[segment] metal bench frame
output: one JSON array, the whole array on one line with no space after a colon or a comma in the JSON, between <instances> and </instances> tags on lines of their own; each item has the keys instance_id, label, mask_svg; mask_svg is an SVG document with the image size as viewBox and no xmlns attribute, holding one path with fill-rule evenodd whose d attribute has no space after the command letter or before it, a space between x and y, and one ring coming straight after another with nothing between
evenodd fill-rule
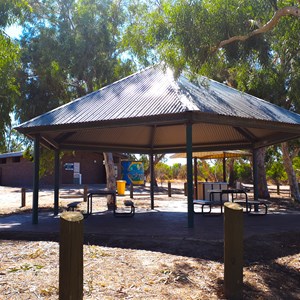
<instances>
[{"instance_id":1,"label":"metal bench frame","mask_svg":"<svg viewBox=\"0 0 300 300\"><path fill-rule=\"evenodd\" d=\"M124 203L125 207L130 207L130 211L128 212L121 211L123 212L119 212L116 210L117 208L115 204L114 208L114 216L117 217L133 217L135 214L135 207L133 201L129 200L124 200Z\"/></svg>"}]
</instances>

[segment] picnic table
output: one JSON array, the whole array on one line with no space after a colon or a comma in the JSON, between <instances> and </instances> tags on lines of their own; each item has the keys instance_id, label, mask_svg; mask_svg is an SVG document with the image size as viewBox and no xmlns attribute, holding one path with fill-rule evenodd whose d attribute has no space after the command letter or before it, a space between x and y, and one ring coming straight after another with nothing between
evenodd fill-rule
<instances>
[{"instance_id":1,"label":"picnic table","mask_svg":"<svg viewBox=\"0 0 300 300\"><path fill-rule=\"evenodd\" d=\"M112 195L113 197L113 210L114 216L122 217L133 216L134 216L135 212L135 207L133 201L129 200L125 200L124 203L125 206L130 208L130 212L117 212L116 209L117 208L116 203L116 191L114 190L104 189L100 189L98 190L94 190L88 191L87 198L87 215L88 215L92 214L93 196L103 196Z\"/></svg>"},{"instance_id":2,"label":"picnic table","mask_svg":"<svg viewBox=\"0 0 300 300\"><path fill-rule=\"evenodd\" d=\"M98 189L96 190L92 190L88 191L87 198L87 215L88 215L92 214L93 196L103 196L112 195L113 197L113 203L114 209L115 211L116 203L116 192L115 190L103 189Z\"/></svg>"},{"instance_id":3,"label":"picnic table","mask_svg":"<svg viewBox=\"0 0 300 300\"><path fill-rule=\"evenodd\" d=\"M211 207L216 205L220 206L221 210L221 215L223 212L223 207L224 203L230 200L239 204L244 204L246 208L246 211L248 214L253 213L252 208L255 205L261 206L261 205L265 207L264 214L268 213L267 212L267 206L263 201L257 200L251 200L251 202L248 198L247 192L243 189L211 189L213 190L208 190L209 196L209 200L194 200L193 203L195 205L201 205L202 209L202 213L210 213L211 211ZM204 212L204 208L205 206L209 206L209 211L205 212ZM241 194L245 197L243 199L237 198L238 193L240 196ZM218 199L216 201L215 199L215 195L219 195ZM227 199L223 198L227 195Z\"/></svg>"}]
</instances>

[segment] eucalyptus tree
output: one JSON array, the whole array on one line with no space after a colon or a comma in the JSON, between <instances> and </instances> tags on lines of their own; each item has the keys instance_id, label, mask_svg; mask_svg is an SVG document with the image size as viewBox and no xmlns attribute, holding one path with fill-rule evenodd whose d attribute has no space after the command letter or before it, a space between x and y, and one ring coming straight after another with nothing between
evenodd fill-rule
<instances>
[{"instance_id":1,"label":"eucalyptus tree","mask_svg":"<svg viewBox=\"0 0 300 300\"><path fill-rule=\"evenodd\" d=\"M18 102L19 112L18 116L21 122L27 120L65 103L98 89L132 72L133 66L129 60L121 56L118 45L123 24L125 20L122 13L123 7L118 1L100 0L50 0L46 1L38 0L28 0L32 12L23 23L23 33L20 40L22 51L22 70L19 75L21 90L21 95ZM107 180L111 187L115 186L113 167L112 154L105 154L107 171Z\"/></svg>"},{"instance_id":2,"label":"eucalyptus tree","mask_svg":"<svg viewBox=\"0 0 300 300\"><path fill-rule=\"evenodd\" d=\"M252 94L266 99L293 111L299 112L299 100L300 79L299 75L300 51L299 39L300 31L299 10L294 1L282 0L257 1L253 0L166 0L147 2L140 0L138 4L140 9L133 7L130 12L134 21L128 27L124 36L123 46L136 55L142 64L146 64L156 60L162 60L174 68L178 73L187 68L195 74L202 74ZM300 195L290 157L289 143L283 143L282 146L285 166L287 171L293 197L300 202ZM259 197L268 197L264 160L265 149L260 149L259 154Z\"/></svg>"},{"instance_id":3,"label":"eucalyptus tree","mask_svg":"<svg viewBox=\"0 0 300 300\"><path fill-rule=\"evenodd\" d=\"M20 66L19 59L20 48L17 42L12 39L11 37L6 34L6 28L15 23L20 21L27 8L26 2L21 0L2 0L0 3L0 109L1 113L0 122L0 152L7 151L9 150L6 141L6 129L11 127L11 115L14 110L15 101L19 93L19 87L16 78L16 73Z\"/></svg>"}]
</instances>

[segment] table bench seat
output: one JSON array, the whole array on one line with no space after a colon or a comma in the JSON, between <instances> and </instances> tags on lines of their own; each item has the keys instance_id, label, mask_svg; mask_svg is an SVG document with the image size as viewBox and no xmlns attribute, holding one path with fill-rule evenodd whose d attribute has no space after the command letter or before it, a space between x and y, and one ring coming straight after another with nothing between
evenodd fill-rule
<instances>
[{"instance_id":1,"label":"table bench seat","mask_svg":"<svg viewBox=\"0 0 300 300\"><path fill-rule=\"evenodd\" d=\"M82 202L77 201L75 202L74 202L67 204L67 211L75 211L75 209L77 209L79 204Z\"/></svg>"},{"instance_id":2,"label":"table bench seat","mask_svg":"<svg viewBox=\"0 0 300 300\"><path fill-rule=\"evenodd\" d=\"M250 215L266 215L268 211L268 203L266 200L262 199L257 199L259 200L247 200L249 201L243 200L235 200L234 202L239 204L241 205L245 205L246 209L246 212ZM257 208L256 210L255 208L256 206ZM253 209L254 207L254 210L251 209Z\"/></svg>"},{"instance_id":3,"label":"table bench seat","mask_svg":"<svg viewBox=\"0 0 300 300\"><path fill-rule=\"evenodd\" d=\"M193 200L193 205L194 213L199 214L207 214L211 213L211 207L214 206L218 206L220 205L220 201L203 200ZM195 205L200 205L201 207L201 212L198 212L194 209ZM204 210L205 205L206 206L208 206L209 210L207 211Z\"/></svg>"},{"instance_id":4,"label":"table bench seat","mask_svg":"<svg viewBox=\"0 0 300 300\"><path fill-rule=\"evenodd\" d=\"M131 200L124 200L124 205L125 207L129 207L130 209L131 210L127 212L121 211L123 212L118 212L115 206L114 212L114 216L119 217L133 217L135 213L135 209L134 202Z\"/></svg>"}]
</instances>

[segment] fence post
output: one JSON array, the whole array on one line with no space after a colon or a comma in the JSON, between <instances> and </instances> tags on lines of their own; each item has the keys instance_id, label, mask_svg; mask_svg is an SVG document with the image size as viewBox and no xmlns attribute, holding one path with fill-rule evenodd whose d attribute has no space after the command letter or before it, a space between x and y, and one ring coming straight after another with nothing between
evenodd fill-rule
<instances>
[{"instance_id":1,"label":"fence post","mask_svg":"<svg viewBox=\"0 0 300 300\"><path fill-rule=\"evenodd\" d=\"M87 198L88 188L86 184L84 187L83 195L84 201L85 202L87 202Z\"/></svg>"},{"instance_id":2,"label":"fence post","mask_svg":"<svg viewBox=\"0 0 300 300\"><path fill-rule=\"evenodd\" d=\"M133 183L131 183L130 186L130 198L133 199Z\"/></svg>"},{"instance_id":3,"label":"fence post","mask_svg":"<svg viewBox=\"0 0 300 300\"><path fill-rule=\"evenodd\" d=\"M225 297L229 299L242 299L243 289L243 210L241 206L236 203L228 202L224 204L225 208L224 223L224 289Z\"/></svg>"},{"instance_id":4,"label":"fence post","mask_svg":"<svg viewBox=\"0 0 300 300\"><path fill-rule=\"evenodd\" d=\"M25 188L21 188L21 207L25 207L26 205L26 189Z\"/></svg>"},{"instance_id":5,"label":"fence post","mask_svg":"<svg viewBox=\"0 0 300 300\"><path fill-rule=\"evenodd\" d=\"M184 195L187 196L187 182L184 182Z\"/></svg>"},{"instance_id":6,"label":"fence post","mask_svg":"<svg viewBox=\"0 0 300 300\"><path fill-rule=\"evenodd\" d=\"M168 180L168 197L172 197L171 184L170 180L169 182Z\"/></svg>"},{"instance_id":7,"label":"fence post","mask_svg":"<svg viewBox=\"0 0 300 300\"><path fill-rule=\"evenodd\" d=\"M61 214L60 223L60 240L59 263L59 300L79 299L77 300L83 299L83 219L83 215L79 212L65 212Z\"/></svg>"}]
</instances>

